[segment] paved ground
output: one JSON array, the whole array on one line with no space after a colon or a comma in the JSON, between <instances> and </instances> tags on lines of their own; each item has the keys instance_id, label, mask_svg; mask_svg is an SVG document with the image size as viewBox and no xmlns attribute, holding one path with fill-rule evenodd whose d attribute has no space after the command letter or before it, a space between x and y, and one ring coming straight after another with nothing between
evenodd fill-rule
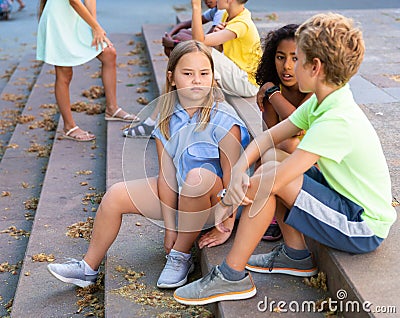
<instances>
[{"instance_id":1,"label":"paved ground","mask_svg":"<svg viewBox=\"0 0 400 318\"><path fill-rule=\"evenodd\" d=\"M98 19L108 33L131 33L139 32L142 24L155 23L174 23L177 12L183 10L190 11L190 0L159 0L143 1L121 0L110 1L102 0L97 0ZM14 4L13 13L10 21L0 21L0 60L18 56L22 56L28 51L35 50L37 20L36 16L37 4L40 1L25 0L27 6L22 12L16 12L18 5ZM283 1L263 0L249 0L247 6L250 10L256 12L279 11L328 10L355 9L398 8L400 5L398 0L383 0L379 1L371 0L327 0L323 1L305 0L287 0Z\"/></svg>"}]
</instances>

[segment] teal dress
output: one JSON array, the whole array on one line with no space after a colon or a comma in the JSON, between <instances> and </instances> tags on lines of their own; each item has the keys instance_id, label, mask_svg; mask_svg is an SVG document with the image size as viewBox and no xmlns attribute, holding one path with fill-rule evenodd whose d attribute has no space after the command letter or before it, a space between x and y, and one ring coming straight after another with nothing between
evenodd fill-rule
<instances>
[{"instance_id":1,"label":"teal dress","mask_svg":"<svg viewBox=\"0 0 400 318\"><path fill-rule=\"evenodd\" d=\"M91 28L77 13L71 6L68 0L48 0L42 14L39 22L37 38L37 59L52 65L63 66L74 66L83 64L91 60L101 53L101 48L97 48L91 46L93 38Z\"/></svg>"}]
</instances>

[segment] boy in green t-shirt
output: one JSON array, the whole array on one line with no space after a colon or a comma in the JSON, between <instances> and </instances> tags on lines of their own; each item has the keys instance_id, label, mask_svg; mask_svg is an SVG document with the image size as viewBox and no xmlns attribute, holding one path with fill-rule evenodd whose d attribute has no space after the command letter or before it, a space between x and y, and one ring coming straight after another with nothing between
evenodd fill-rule
<instances>
[{"instance_id":1,"label":"boy in green t-shirt","mask_svg":"<svg viewBox=\"0 0 400 318\"><path fill-rule=\"evenodd\" d=\"M258 88L254 75L262 55L262 51L260 45L260 37L257 28L252 20L250 11L244 7L247 0L217 0L217 9L226 11L222 17L222 23L216 26L213 33L204 34L202 23L202 17L201 0L192 0L192 38L212 47L223 46L223 54L216 49L212 49L212 55L214 63L215 75L216 80L225 93L245 97L257 96Z\"/></svg>"},{"instance_id":2,"label":"boy in green t-shirt","mask_svg":"<svg viewBox=\"0 0 400 318\"><path fill-rule=\"evenodd\" d=\"M216 211L216 220L220 220L236 206L245 205L233 246L225 260L202 279L177 289L174 296L178 302L191 305L200 305L218 301L250 298L257 293L250 274L245 274L245 269L263 273L281 273L303 277L315 275L317 271L305 242L303 234L333 248L352 253L365 253L375 250L386 237L396 218L396 213L391 204L391 184L387 164L377 135L367 118L355 102L347 83L358 70L363 58L365 49L361 31L353 26L352 21L340 15L331 13L313 16L301 25L296 32L297 56L295 71L300 91L316 93L289 117L254 139L233 168L229 190L222 192L221 203ZM302 130L308 131L295 151L290 156L276 150L280 162L268 162L259 168L250 179L245 171L264 154L273 150L273 145L296 134ZM284 242L267 254L251 255L275 213L284 237ZM216 227L222 231L226 231L220 222ZM314 166L317 161L319 169Z\"/></svg>"}]
</instances>

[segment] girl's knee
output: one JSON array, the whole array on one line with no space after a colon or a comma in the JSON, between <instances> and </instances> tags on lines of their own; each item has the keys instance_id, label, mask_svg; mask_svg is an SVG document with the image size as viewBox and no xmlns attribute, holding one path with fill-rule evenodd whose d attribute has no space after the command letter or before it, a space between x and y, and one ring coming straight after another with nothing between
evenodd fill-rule
<instances>
[{"instance_id":1,"label":"girl's knee","mask_svg":"<svg viewBox=\"0 0 400 318\"><path fill-rule=\"evenodd\" d=\"M219 178L216 174L211 171L207 169L201 168L194 168L187 173L186 179L182 188L181 194L186 195L190 194L192 196L201 196L211 191L215 184Z\"/></svg>"},{"instance_id":2,"label":"girl's knee","mask_svg":"<svg viewBox=\"0 0 400 318\"><path fill-rule=\"evenodd\" d=\"M106 63L115 63L117 55L116 50L114 47L106 47L101 54L102 56L102 61Z\"/></svg>"},{"instance_id":3,"label":"girl's knee","mask_svg":"<svg viewBox=\"0 0 400 318\"><path fill-rule=\"evenodd\" d=\"M119 182L117 183L112 185L107 191L104 195L101 202L102 205L109 205L118 204L118 201L125 197L124 193L126 192L126 187L124 182Z\"/></svg>"},{"instance_id":4,"label":"girl's knee","mask_svg":"<svg viewBox=\"0 0 400 318\"><path fill-rule=\"evenodd\" d=\"M73 74L73 70L72 67L61 67L57 66L56 69L56 80L58 81L62 81L68 83L70 83L72 79Z\"/></svg>"}]
</instances>

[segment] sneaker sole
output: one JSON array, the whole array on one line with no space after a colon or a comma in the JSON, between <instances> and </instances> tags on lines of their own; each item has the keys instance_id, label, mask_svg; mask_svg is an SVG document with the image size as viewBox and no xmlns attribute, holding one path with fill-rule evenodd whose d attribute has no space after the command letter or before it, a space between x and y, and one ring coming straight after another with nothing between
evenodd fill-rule
<instances>
[{"instance_id":1,"label":"sneaker sole","mask_svg":"<svg viewBox=\"0 0 400 318\"><path fill-rule=\"evenodd\" d=\"M240 292L233 292L219 295L211 296L206 298L196 299L192 299L182 298L174 294L174 299L178 302L182 304L189 305L204 305L216 302L230 300L241 300L250 298L256 295L257 291L255 286L251 289L246 291Z\"/></svg>"},{"instance_id":2,"label":"sneaker sole","mask_svg":"<svg viewBox=\"0 0 400 318\"><path fill-rule=\"evenodd\" d=\"M157 281L157 287L160 288L174 288L182 286L187 282L189 274L191 274L194 270L194 264L192 264L188 272L188 273L184 279L178 282L169 284L164 283L160 284Z\"/></svg>"},{"instance_id":3,"label":"sneaker sole","mask_svg":"<svg viewBox=\"0 0 400 318\"><path fill-rule=\"evenodd\" d=\"M285 274L294 276L305 277L310 277L315 275L318 273L318 269L314 268L306 270L295 269L289 268L274 268L271 270L268 268L254 266L247 264L246 264L245 268L250 271L267 274Z\"/></svg>"},{"instance_id":4,"label":"sneaker sole","mask_svg":"<svg viewBox=\"0 0 400 318\"><path fill-rule=\"evenodd\" d=\"M94 282L88 281L84 281L79 279L67 278L60 275L51 270L49 267L47 267L48 271L55 277L61 281L66 283L70 283L83 288L91 285L95 283Z\"/></svg>"},{"instance_id":5,"label":"sneaker sole","mask_svg":"<svg viewBox=\"0 0 400 318\"><path fill-rule=\"evenodd\" d=\"M283 236L281 235L277 237L271 236L264 236L263 235L262 240L266 241L273 242L280 240Z\"/></svg>"}]
</instances>

